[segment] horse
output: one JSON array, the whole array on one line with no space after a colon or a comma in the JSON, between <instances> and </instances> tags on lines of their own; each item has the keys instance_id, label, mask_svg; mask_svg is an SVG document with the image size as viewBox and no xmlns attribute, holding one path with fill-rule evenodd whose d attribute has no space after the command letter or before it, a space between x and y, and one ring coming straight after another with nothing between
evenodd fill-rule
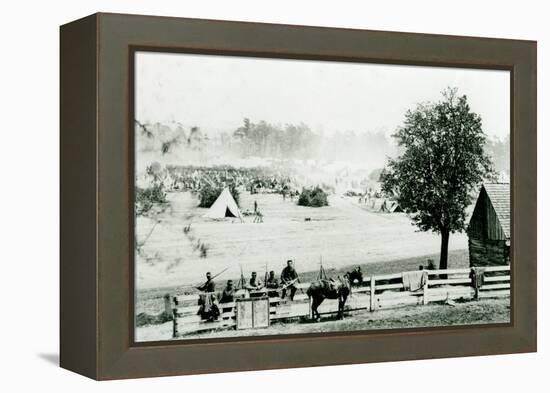
<instances>
[{"instance_id":1,"label":"horse","mask_svg":"<svg viewBox=\"0 0 550 393\"><path fill-rule=\"evenodd\" d=\"M306 293L311 302L312 317L316 322L321 318L318 310L319 305L326 299L338 299L338 319L343 319L345 303L351 291L351 282L349 277L349 273L346 273L343 280L339 276L337 281L322 279L311 283Z\"/></svg>"}]
</instances>

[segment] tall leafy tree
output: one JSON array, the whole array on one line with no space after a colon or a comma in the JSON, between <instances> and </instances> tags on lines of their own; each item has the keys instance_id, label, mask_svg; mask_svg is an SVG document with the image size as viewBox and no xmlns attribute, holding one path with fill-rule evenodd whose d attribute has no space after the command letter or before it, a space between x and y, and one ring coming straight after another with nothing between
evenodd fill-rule
<instances>
[{"instance_id":1,"label":"tall leafy tree","mask_svg":"<svg viewBox=\"0 0 550 393\"><path fill-rule=\"evenodd\" d=\"M404 124L393 136L397 140L401 153L397 158L388 160L386 170L382 177L382 186L384 191L394 193L403 209L410 214L414 223L423 231L432 231L441 234L440 269L447 269L449 234L465 230L465 208L473 202L472 193L484 179L491 178L494 174L490 158L485 152L486 137L482 129L482 121L479 115L471 111L466 96L459 96L456 89L447 88L442 94L443 98L440 102L420 104L414 109L406 112Z\"/></svg>"}]
</instances>

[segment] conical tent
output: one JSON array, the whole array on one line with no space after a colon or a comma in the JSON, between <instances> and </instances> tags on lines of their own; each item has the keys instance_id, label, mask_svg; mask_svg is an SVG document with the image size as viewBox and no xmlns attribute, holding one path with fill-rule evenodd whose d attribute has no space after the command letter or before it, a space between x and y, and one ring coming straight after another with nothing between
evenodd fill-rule
<instances>
[{"instance_id":1,"label":"conical tent","mask_svg":"<svg viewBox=\"0 0 550 393\"><path fill-rule=\"evenodd\" d=\"M404 212L403 211L401 207L398 202L395 201L391 203L389 210L389 212L394 213Z\"/></svg>"},{"instance_id":2,"label":"conical tent","mask_svg":"<svg viewBox=\"0 0 550 393\"><path fill-rule=\"evenodd\" d=\"M225 188L220 194L208 211L204 216L204 217L216 219L228 217L233 217L238 218L242 220L241 213L235 201L228 188Z\"/></svg>"}]
</instances>

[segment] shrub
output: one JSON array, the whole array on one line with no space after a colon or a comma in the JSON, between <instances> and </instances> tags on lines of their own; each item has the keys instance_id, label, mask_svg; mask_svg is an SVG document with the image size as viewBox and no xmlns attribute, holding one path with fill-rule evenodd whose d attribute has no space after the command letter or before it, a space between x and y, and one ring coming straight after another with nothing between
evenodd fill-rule
<instances>
[{"instance_id":1,"label":"shrub","mask_svg":"<svg viewBox=\"0 0 550 393\"><path fill-rule=\"evenodd\" d=\"M344 194L344 196L349 197L359 197L363 195L359 192L358 192L351 190L347 190Z\"/></svg>"},{"instance_id":2,"label":"shrub","mask_svg":"<svg viewBox=\"0 0 550 393\"><path fill-rule=\"evenodd\" d=\"M301 206L316 207L328 206L328 194L319 187L314 188L310 189L303 188L299 196L297 204Z\"/></svg>"},{"instance_id":3,"label":"shrub","mask_svg":"<svg viewBox=\"0 0 550 393\"><path fill-rule=\"evenodd\" d=\"M135 203L136 205L136 215L143 215L149 212L155 204L159 204L166 203L166 194L163 183L154 183L151 187L145 188L136 187Z\"/></svg>"},{"instance_id":4,"label":"shrub","mask_svg":"<svg viewBox=\"0 0 550 393\"><path fill-rule=\"evenodd\" d=\"M221 193L225 187L208 185L202 188L199 192L199 207L207 208L211 207ZM239 207L239 200L240 194L236 187L233 185L228 188L235 201Z\"/></svg>"}]
</instances>

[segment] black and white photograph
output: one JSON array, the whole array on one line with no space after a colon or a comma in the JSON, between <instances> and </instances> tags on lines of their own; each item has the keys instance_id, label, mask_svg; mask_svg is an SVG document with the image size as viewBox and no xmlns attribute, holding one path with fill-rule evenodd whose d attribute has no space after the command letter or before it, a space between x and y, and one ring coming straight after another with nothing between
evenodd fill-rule
<instances>
[{"instance_id":1,"label":"black and white photograph","mask_svg":"<svg viewBox=\"0 0 550 393\"><path fill-rule=\"evenodd\" d=\"M134 52L134 306L136 342L284 335L499 324L510 324L510 250L512 245L510 218L510 70L380 64L142 51Z\"/></svg>"},{"instance_id":2,"label":"black and white photograph","mask_svg":"<svg viewBox=\"0 0 550 393\"><path fill-rule=\"evenodd\" d=\"M120 393L121 387L131 393L216 391L246 393L406 392L439 393L519 393L529 385L535 393L546 389L550 359L549 269L544 269L549 253L550 147L548 106L550 96L550 26L543 2L462 1L446 4L440 0L376 2L354 1L155 1L93 0L49 2L25 0L6 4L0 14L4 56L2 63L2 231L2 344L4 363L0 392L39 392L47 386L57 393Z\"/></svg>"}]
</instances>

